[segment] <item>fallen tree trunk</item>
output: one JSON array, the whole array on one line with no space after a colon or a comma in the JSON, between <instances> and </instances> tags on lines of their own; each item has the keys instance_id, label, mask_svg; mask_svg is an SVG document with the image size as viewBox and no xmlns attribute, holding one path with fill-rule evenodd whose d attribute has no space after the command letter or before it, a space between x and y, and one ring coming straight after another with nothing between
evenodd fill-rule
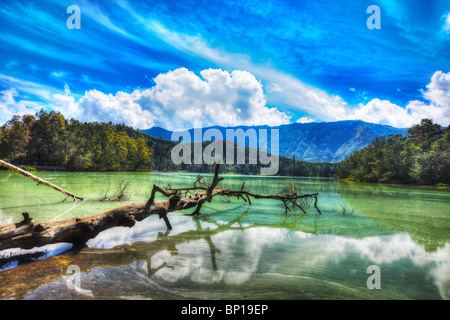
<instances>
[{"instance_id":1,"label":"fallen tree trunk","mask_svg":"<svg viewBox=\"0 0 450 320\"><path fill-rule=\"evenodd\" d=\"M197 207L193 214L198 214L203 202L209 202L216 196L235 196L251 203L249 197L261 199L274 199L283 201L287 212L288 204L299 207L305 212L303 207L296 201L307 198L315 198L315 208L320 212L317 206L317 193L298 195L294 192L287 195L264 195L254 194L243 190L235 191L227 189L215 189L222 178L217 177L220 165L216 165L214 179L209 187L199 187L179 189L166 188L166 191L155 185L152 190L150 199L146 202L124 205L106 212L82 218L70 218L46 222L35 222L27 212L23 213L24 220L19 223L0 226L0 250L15 248L29 249L55 243L70 243L76 246L80 246L107 229L120 226L129 227L153 214L158 214L165 222L168 229L172 228L167 216L169 212L179 211ZM187 192L193 190L203 190L205 191L181 199L181 191ZM154 202L156 192L159 192L170 199Z\"/></svg>"},{"instance_id":2,"label":"fallen tree trunk","mask_svg":"<svg viewBox=\"0 0 450 320\"><path fill-rule=\"evenodd\" d=\"M60 192L69 197L73 197L74 201L80 200L84 201L87 200L83 198L67 191L36 176L22 169L2 160L0 160L0 166L4 167L10 170L21 174L25 176L38 182L38 184L42 184L54 189Z\"/></svg>"},{"instance_id":3,"label":"fallen tree trunk","mask_svg":"<svg viewBox=\"0 0 450 320\"><path fill-rule=\"evenodd\" d=\"M165 263L155 266L152 262L152 257L163 251L167 251L172 255L177 255L179 245L189 243L193 241L204 240L209 245L212 270L217 271L216 253L219 251L213 241L215 235L227 231L243 231L255 228L267 227L274 228L273 224L262 224L258 223L243 226L241 222L249 213L250 205L245 211L240 213L234 218L225 223L206 217L196 220L196 228L170 236L170 229L164 233L159 232L155 241L148 242L138 241L131 244L123 244L108 248L90 248L86 247L75 251L70 251L54 256L34 261L32 267L26 262L31 260L22 256L16 257L24 260L16 267L1 271L3 277L0 292L4 292L2 299L13 298L17 300L23 299L26 294L35 290L39 287L68 276L67 267L71 265L79 266L81 272L87 273L96 268L110 268L127 266L138 261L146 261L148 278L161 269L169 266ZM290 221L285 221L275 227L297 231ZM216 226L213 228L207 227L203 229L201 221ZM36 258L45 252L35 252ZM0 261L0 268L2 263L7 262L8 258ZM317 226L315 222L316 228L311 234L317 234ZM8 260L17 261L14 256ZM31 267L34 272L29 272Z\"/></svg>"}]
</instances>

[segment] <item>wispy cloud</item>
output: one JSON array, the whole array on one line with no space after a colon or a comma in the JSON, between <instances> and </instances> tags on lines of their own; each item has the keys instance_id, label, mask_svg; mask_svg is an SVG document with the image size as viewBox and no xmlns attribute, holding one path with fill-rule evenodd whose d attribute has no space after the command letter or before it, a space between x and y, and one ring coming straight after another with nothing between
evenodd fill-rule
<instances>
[{"instance_id":1,"label":"wispy cloud","mask_svg":"<svg viewBox=\"0 0 450 320\"><path fill-rule=\"evenodd\" d=\"M37 99L42 101L43 100L49 100L52 94L60 92L61 91L53 87L34 82L14 77L3 74L0 74L0 88L13 88L21 92L31 96L31 98Z\"/></svg>"},{"instance_id":2,"label":"wispy cloud","mask_svg":"<svg viewBox=\"0 0 450 320\"><path fill-rule=\"evenodd\" d=\"M444 32L449 33L450 33L450 12L443 17L445 17L445 21L442 28Z\"/></svg>"},{"instance_id":3,"label":"wispy cloud","mask_svg":"<svg viewBox=\"0 0 450 320\"><path fill-rule=\"evenodd\" d=\"M64 93L45 89L68 85L77 104L86 91L96 90L107 95L116 96L118 92L142 92L155 86L154 79L184 67L196 74L208 69L223 70L231 74L235 71L246 71L260 83L265 104L294 119L315 119L320 122L359 116L369 120L366 110L379 111L380 117L371 117L372 121L403 123L381 118L381 110L398 111L407 115L418 112L415 108L407 109L410 101L433 106L437 105L418 91L438 69L448 73L447 38L449 14L444 1L438 0L429 5L426 1L404 2L380 0L382 12L382 29L373 33L365 27L366 9L364 4L349 6L336 6L332 1L291 3L270 1L260 2L248 1L232 4L212 1L205 7L189 1L133 2L124 0L97 2L79 0L82 16L82 30L70 30L65 27L66 4L60 1L51 0L32 4L8 1L0 8L0 25L5 27L0 34L4 62L0 69L2 75L35 83L28 88L24 85L5 84L0 89L16 88L18 97L28 93L50 102L54 95ZM237 117L242 121L255 121ZM418 108L430 111L434 108ZM185 103L181 96L180 103Z\"/></svg>"}]
</instances>

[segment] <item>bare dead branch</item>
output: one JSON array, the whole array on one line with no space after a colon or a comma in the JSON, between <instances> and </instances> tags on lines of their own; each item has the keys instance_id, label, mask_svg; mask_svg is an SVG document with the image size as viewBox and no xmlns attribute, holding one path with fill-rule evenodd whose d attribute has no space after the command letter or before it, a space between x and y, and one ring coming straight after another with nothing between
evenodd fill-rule
<instances>
[{"instance_id":1,"label":"bare dead branch","mask_svg":"<svg viewBox=\"0 0 450 320\"><path fill-rule=\"evenodd\" d=\"M317 205L317 193L309 194L298 194L292 186L292 194L279 195L263 195L244 191L244 183L240 190L216 189L217 185L224 179L219 176L219 163L215 168L214 177L209 187L196 186L192 188L185 188L177 189L169 188L165 190L154 184L149 200L145 202L124 205L100 214L79 218L71 218L39 223L35 222L29 215L24 213L24 220L19 223L0 226L0 250L11 248L19 248L29 249L49 244L64 242L79 246L83 245L90 239L94 238L101 232L110 228L120 226L133 227L136 221L140 221L153 214L157 214L159 218L164 220L168 229L173 229L167 217L168 212L181 211L196 207L192 215L199 215L202 205L206 202L210 202L216 196L236 197L248 200L251 206L250 198L259 199L269 199L282 201L285 206L286 213L291 208L298 207L305 213L303 200L315 198L314 206L321 215L321 213ZM204 191L184 198L180 197L181 191L187 191L199 190ZM156 191L169 199L155 202ZM202 180L197 178L196 183Z\"/></svg>"},{"instance_id":2,"label":"bare dead branch","mask_svg":"<svg viewBox=\"0 0 450 320\"><path fill-rule=\"evenodd\" d=\"M0 166L4 167L10 170L18 173L38 182L38 184L36 185L42 184L54 189L62 193L68 197L72 197L74 201L80 200L84 201L87 200L82 197L78 196L63 189L56 185L50 183L28 172L5 161L1 160L0 161ZM66 199L62 200L65 201Z\"/></svg>"}]
</instances>

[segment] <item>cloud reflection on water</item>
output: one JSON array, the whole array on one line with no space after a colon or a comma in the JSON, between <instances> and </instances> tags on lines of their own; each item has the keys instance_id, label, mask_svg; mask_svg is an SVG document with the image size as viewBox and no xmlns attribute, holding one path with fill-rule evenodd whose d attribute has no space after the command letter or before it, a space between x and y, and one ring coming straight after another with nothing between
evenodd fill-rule
<instances>
[{"instance_id":1,"label":"cloud reflection on water","mask_svg":"<svg viewBox=\"0 0 450 320\"><path fill-rule=\"evenodd\" d=\"M355 259L360 262L379 265L382 271L391 270L392 264L413 264L415 271L408 271L407 276L417 273L417 279L413 280L409 289L420 293L420 287L434 283L442 299L450 299L450 245L448 244L434 252L428 252L421 246L415 243L408 234L400 234L355 238L333 235L315 235L298 231L291 231L285 228L253 227L245 225L243 230L228 230L211 235L212 244L203 239L183 242L176 245L177 253L173 254L165 250L151 256L152 269L165 264L167 267L162 268L152 275L153 281L169 284L184 283L203 285L225 285L240 286L260 281L263 275L304 277L313 271L317 281L325 281L325 272L335 272L337 276L345 276L348 268L349 275L356 272L365 273L365 270L357 270L348 261ZM136 234L126 239L112 232L110 237L103 235L92 244L97 247L103 247L107 242L109 247L114 246L113 234L118 243L136 241ZM180 217L177 223L177 235L195 229L193 220ZM159 228L153 223L153 231L143 227L141 231L148 238L151 234L155 234ZM217 226L203 222L202 227L212 229ZM430 278L430 283L421 283L421 278ZM389 278L389 274L384 273L383 277ZM140 266L146 270L147 265ZM398 290L402 289L400 283Z\"/></svg>"}]
</instances>

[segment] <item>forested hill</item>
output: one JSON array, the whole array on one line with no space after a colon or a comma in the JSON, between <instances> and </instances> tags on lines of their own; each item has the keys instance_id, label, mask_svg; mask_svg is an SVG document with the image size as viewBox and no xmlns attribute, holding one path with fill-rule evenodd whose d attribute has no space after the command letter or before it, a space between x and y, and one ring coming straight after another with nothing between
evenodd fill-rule
<instances>
[{"instance_id":1,"label":"forested hill","mask_svg":"<svg viewBox=\"0 0 450 320\"><path fill-rule=\"evenodd\" d=\"M171 151L177 143L166 139L153 137L123 124L103 123L82 123L73 119L68 120L62 115L53 111L47 112L42 110L36 116L26 115L21 117L15 116L0 128L0 159L19 165L27 165L63 167L71 171L168 171L211 172L214 167L205 163L199 164L174 164L171 158ZM407 129L407 134L389 134L376 137L369 145L352 153L343 161L338 164L323 162L312 162L281 156L277 175L290 176L339 177L345 179L370 182L422 184L450 183L450 126L444 128L428 119L423 119L420 123ZM222 173L253 174L260 174L261 164L248 164L248 156L249 148L246 148L247 164L223 164ZM361 135L373 126L352 121L351 125L356 125ZM342 128L350 125L343 120L341 130L333 131L341 134L341 138L349 135ZM317 137L313 142L324 141L329 138L317 138L321 135L326 135L326 131L321 131L319 126ZM297 144L295 135L289 138L293 146ZM237 146L234 146L236 160ZM208 144L204 141L203 148Z\"/></svg>"},{"instance_id":2,"label":"forested hill","mask_svg":"<svg viewBox=\"0 0 450 320\"><path fill-rule=\"evenodd\" d=\"M15 116L0 128L0 159L19 165L62 167L71 171L177 171L200 172L212 172L213 166L204 163L200 164L174 164L171 158L171 150L177 143L165 139L153 137L145 133L122 124L104 123L93 122L89 123L82 123L74 119L66 120L62 114L53 111L49 112L41 110L36 116L26 115L22 117ZM278 175L295 176L309 176L332 177L337 174L337 165L323 162L315 163L280 157ZM220 169L225 173L250 174L259 174L261 165L257 164L234 165L226 164Z\"/></svg>"},{"instance_id":3,"label":"forested hill","mask_svg":"<svg viewBox=\"0 0 450 320\"><path fill-rule=\"evenodd\" d=\"M450 184L450 125L444 128L429 119L423 119L420 123L409 128L406 136L398 135L377 138L367 147L355 152L339 165L339 174L341 178L352 180L368 182L417 184L430 185L440 183Z\"/></svg>"},{"instance_id":4,"label":"forested hill","mask_svg":"<svg viewBox=\"0 0 450 320\"><path fill-rule=\"evenodd\" d=\"M116 126L111 123L82 123L74 119L68 120L60 114L53 111L49 113L42 110L36 116L28 115L21 117L15 116L0 128L0 158L16 164L63 167L75 171L135 171L148 170L151 165L151 151L143 135L135 134L127 134L124 126Z\"/></svg>"},{"instance_id":5,"label":"forested hill","mask_svg":"<svg viewBox=\"0 0 450 320\"><path fill-rule=\"evenodd\" d=\"M245 132L249 129L253 129L257 130L262 129L279 129L279 154L291 158L295 155L295 158L307 161L324 162L338 162L343 160L353 152L362 148L370 144L374 139L378 137L398 134L405 135L408 129L401 129L389 126L370 123L358 120L345 120L347 121L307 123L294 123L275 127L263 126L248 126L226 127L216 126L202 129L204 131L211 128L219 130L225 139L227 129L241 129ZM157 127L141 130L155 137L160 137L169 140L171 139L172 131ZM246 146L252 143L260 143L247 138ZM192 138L194 137L193 128L189 132Z\"/></svg>"}]
</instances>

